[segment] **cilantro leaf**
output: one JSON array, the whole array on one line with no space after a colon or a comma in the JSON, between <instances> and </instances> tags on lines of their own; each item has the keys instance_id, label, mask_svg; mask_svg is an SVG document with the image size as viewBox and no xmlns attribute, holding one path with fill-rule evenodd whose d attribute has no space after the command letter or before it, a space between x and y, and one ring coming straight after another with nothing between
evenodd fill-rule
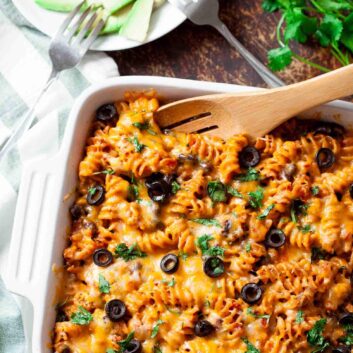
<instances>
[{"instance_id":1,"label":"cilantro leaf","mask_svg":"<svg viewBox=\"0 0 353 353\"><path fill-rule=\"evenodd\" d=\"M136 127L140 130L147 130L150 126L149 122L145 121L147 122L140 123L142 122L136 122L132 124L132 125Z\"/></svg>"},{"instance_id":2,"label":"cilantro leaf","mask_svg":"<svg viewBox=\"0 0 353 353\"><path fill-rule=\"evenodd\" d=\"M106 351L106 353L119 353L117 351L111 348L108 348Z\"/></svg>"},{"instance_id":3,"label":"cilantro leaf","mask_svg":"<svg viewBox=\"0 0 353 353\"><path fill-rule=\"evenodd\" d=\"M248 243L247 242L245 246L245 250L248 254L251 250L251 243L249 242Z\"/></svg>"},{"instance_id":4,"label":"cilantro leaf","mask_svg":"<svg viewBox=\"0 0 353 353\"><path fill-rule=\"evenodd\" d=\"M348 333L344 336L339 338L339 341L348 346L352 346L353 344L353 332L346 332Z\"/></svg>"},{"instance_id":5,"label":"cilantro leaf","mask_svg":"<svg viewBox=\"0 0 353 353\"><path fill-rule=\"evenodd\" d=\"M179 191L181 188L177 181L173 181L172 184L172 193L174 194L178 193L176 192Z\"/></svg>"},{"instance_id":6,"label":"cilantro leaf","mask_svg":"<svg viewBox=\"0 0 353 353\"><path fill-rule=\"evenodd\" d=\"M186 252L182 251L179 251L178 256L179 257L181 257L185 262L189 256Z\"/></svg>"},{"instance_id":7,"label":"cilantro leaf","mask_svg":"<svg viewBox=\"0 0 353 353\"><path fill-rule=\"evenodd\" d=\"M106 175L112 175L116 172L114 170L110 169L105 169L105 170L97 172L94 172L93 175L105 174Z\"/></svg>"},{"instance_id":8,"label":"cilantro leaf","mask_svg":"<svg viewBox=\"0 0 353 353\"><path fill-rule=\"evenodd\" d=\"M306 233L312 232L311 231L311 226L308 224L307 224L303 226L299 226L298 228L301 232L305 234Z\"/></svg>"},{"instance_id":9,"label":"cilantro leaf","mask_svg":"<svg viewBox=\"0 0 353 353\"><path fill-rule=\"evenodd\" d=\"M260 349L259 351L252 343L251 344L247 338L242 338L243 342L246 344L247 348L246 352L244 353L260 353Z\"/></svg>"},{"instance_id":10,"label":"cilantro leaf","mask_svg":"<svg viewBox=\"0 0 353 353\"><path fill-rule=\"evenodd\" d=\"M267 219L265 218L269 215L270 211L276 206L273 204L270 205L264 210L262 214L257 217L258 219L262 220Z\"/></svg>"},{"instance_id":11,"label":"cilantro leaf","mask_svg":"<svg viewBox=\"0 0 353 353\"><path fill-rule=\"evenodd\" d=\"M79 310L71 315L71 322L78 325L85 326L83 325L88 325L93 319L93 317L91 313L81 306L79 306L78 309Z\"/></svg>"},{"instance_id":12,"label":"cilantro leaf","mask_svg":"<svg viewBox=\"0 0 353 353\"><path fill-rule=\"evenodd\" d=\"M226 192L227 190L225 186L222 182L218 181L210 181L209 183L208 181L207 190L208 194L212 200L212 201L217 202L225 202L227 199Z\"/></svg>"},{"instance_id":13,"label":"cilantro leaf","mask_svg":"<svg viewBox=\"0 0 353 353\"><path fill-rule=\"evenodd\" d=\"M101 293L103 293L108 294L110 291L110 285L108 281L106 279L102 274L99 274L99 289Z\"/></svg>"},{"instance_id":14,"label":"cilantro leaf","mask_svg":"<svg viewBox=\"0 0 353 353\"><path fill-rule=\"evenodd\" d=\"M352 53L353 51L353 12L348 16L347 16L343 22L343 31L341 37L341 41L345 47L349 49Z\"/></svg>"},{"instance_id":15,"label":"cilantro leaf","mask_svg":"<svg viewBox=\"0 0 353 353\"><path fill-rule=\"evenodd\" d=\"M89 187L88 190L88 195L91 196L92 196L96 193L97 189L96 187Z\"/></svg>"},{"instance_id":16,"label":"cilantro leaf","mask_svg":"<svg viewBox=\"0 0 353 353\"><path fill-rule=\"evenodd\" d=\"M126 262L137 258L140 257L142 258L147 256L147 254L141 251L136 243L129 247L124 243L118 244L115 250L115 256L119 258L123 258Z\"/></svg>"},{"instance_id":17,"label":"cilantro leaf","mask_svg":"<svg viewBox=\"0 0 353 353\"><path fill-rule=\"evenodd\" d=\"M131 331L124 340L118 342L120 348L118 352L118 353L122 353L127 350L130 344L134 337L134 331Z\"/></svg>"},{"instance_id":18,"label":"cilantro leaf","mask_svg":"<svg viewBox=\"0 0 353 353\"><path fill-rule=\"evenodd\" d=\"M133 137L133 138L128 138L128 141L134 145L135 149L135 150L137 153L141 153L141 152L146 146L142 144L141 145L136 136Z\"/></svg>"},{"instance_id":19,"label":"cilantro leaf","mask_svg":"<svg viewBox=\"0 0 353 353\"><path fill-rule=\"evenodd\" d=\"M261 208L262 207L262 203L264 196L263 192L263 188L259 187L255 190L256 191L250 192L248 194L250 198L249 201L250 206L255 209Z\"/></svg>"},{"instance_id":20,"label":"cilantro leaf","mask_svg":"<svg viewBox=\"0 0 353 353\"><path fill-rule=\"evenodd\" d=\"M218 246L210 247L208 243L210 243L208 242L214 239L211 235L206 234L199 237L196 242L197 246L201 249L202 255L211 256L224 256L224 253L225 249Z\"/></svg>"},{"instance_id":21,"label":"cilantro leaf","mask_svg":"<svg viewBox=\"0 0 353 353\"><path fill-rule=\"evenodd\" d=\"M307 342L311 345L315 347L314 353L315 352L321 352L325 350L329 345L328 341L324 338L323 333L327 320L325 319L321 319L317 321L316 322L312 329L307 332Z\"/></svg>"},{"instance_id":22,"label":"cilantro leaf","mask_svg":"<svg viewBox=\"0 0 353 353\"><path fill-rule=\"evenodd\" d=\"M242 182L255 181L259 180L260 174L259 176L259 172L255 169L253 168L249 168L246 174L241 174L235 177L235 180L238 180Z\"/></svg>"},{"instance_id":23,"label":"cilantro leaf","mask_svg":"<svg viewBox=\"0 0 353 353\"><path fill-rule=\"evenodd\" d=\"M304 312L301 310L300 309L297 313L296 317L296 321L295 322L299 324L303 322L304 320Z\"/></svg>"},{"instance_id":24,"label":"cilantro leaf","mask_svg":"<svg viewBox=\"0 0 353 353\"><path fill-rule=\"evenodd\" d=\"M159 345L160 344L155 344L157 345L154 345L153 349L153 353L162 353L162 351Z\"/></svg>"},{"instance_id":25,"label":"cilantro leaf","mask_svg":"<svg viewBox=\"0 0 353 353\"><path fill-rule=\"evenodd\" d=\"M293 54L289 46L286 46L274 49L273 49L268 52L268 57L269 67L274 71L279 71L283 69L287 66L291 64Z\"/></svg>"},{"instance_id":26,"label":"cilantro leaf","mask_svg":"<svg viewBox=\"0 0 353 353\"><path fill-rule=\"evenodd\" d=\"M248 307L246 313L247 311L247 314L253 317L261 319L266 319L268 322L269 320L271 316L272 315L266 314L258 314L254 313L254 312L252 307Z\"/></svg>"},{"instance_id":27,"label":"cilantro leaf","mask_svg":"<svg viewBox=\"0 0 353 353\"><path fill-rule=\"evenodd\" d=\"M309 17L304 14L302 9L298 7L285 11L285 17L287 24L284 35L285 41L287 44L289 40L295 40L301 43L305 43L310 35L314 34L317 28L317 22L318 24L317 18L313 17Z\"/></svg>"},{"instance_id":28,"label":"cilantro leaf","mask_svg":"<svg viewBox=\"0 0 353 353\"><path fill-rule=\"evenodd\" d=\"M130 201L133 200L138 200L139 198L139 191L138 186L134 184L130 184L128 190L129 195L129 199Z\"/></svg>"},{"instance_id":29,"label":"cilantro leaf","mask_svg":"<svg viewBox=\"0 0 353 353\"><path fill-rule=\"evenodd\" d=\"M262 3L262 7L265 11L269 12L273 12L281 8L281 7L277 0L264 0Z\"/></svg>"},{"instance_id":30,"label":"cilantro leaf","mask_svg":"<svg viewBox=\"0 0 353 353\"><path fill-rule=\"evenodd\" d=\"M311 250L311 262L314 262L318 260L323 260L327 256L327 252L326 251L322 249L317 247L313 247Z\"/></svg>"},{"instance_id":31,"label":"cilantro leaf","mask_svg":"<svg viewBox=\"0 0 353 353\"><path fill-rule=\"evenodd\" d=\"M315 196L317 196L319 194L320 190L318 186L313 186L311 189L312 194Z\"/></svg>"},{"instance_id":32,"label":"cilantro leaf","mask_svg":"<svg viewBox=\"0 0 353 353\"><path fill-rule=\"evenodd\" d=\"M151 338L155 338L157 335L159 330L159 326L165 322L161 320L158 320L153 327L151 335Z\"/></svg>"},{"instance_id":33,"label":"cilantro leaf","mask_svg":"<svg viewBox=\"0 0 353 353\"><path fill-rule=\"evenodd\" d=\"M335 16L331 14L326 14L315 34L315 37L318 39L321 46L326 47L332 44L336 44L340 40L343 29L343 23Z\"/></svg>"},{"instance_id":34,"label":"cilantro leaf","mask_svg":"<svg viewBox=\"0 0 353 353\"><path fill-rule=\"evenodd\" d=\"M223 228L222 227L218 220L214 219L200 218L194 218L196 219L191 219L191 221L207 226L215 226L221 228Z\"/></svg>"},{"instance_id":35,"label":"cilantro leaf","mask_svg":"<svg viewBox=\"0 0 353 353\"><path fill-rule=\"evenodd\" d=\"M231 195L235 197L242 198L243 198L243 195L236 189L230 186L227 187L227 192Z\"/></svg>"},{"instance_id":36,"label":"cilantro leaf","mask_svg":"<svg viewBox=\"0 0 353 353\"><path fill-rule=\"evenodd\" d=\"M165 280L163 278L162 283L168 284L166 285L169 287L174 287L176 282L174 276L171 281Z\"/></svg>"},{"instance_id":37,"label":"cilantro leaf","mask_svg":"<svg viewBox=\"0 0 353 353\"><path fill-rule=\"evenodd\" d=\"M342 0L337 1L335 0L320 0L319 4L322 9L329 12L331 11L335 12L336 11L343 10L347 10L352 9L352 5L348 2L350 1Z\"/></svg>"}]
</instances>

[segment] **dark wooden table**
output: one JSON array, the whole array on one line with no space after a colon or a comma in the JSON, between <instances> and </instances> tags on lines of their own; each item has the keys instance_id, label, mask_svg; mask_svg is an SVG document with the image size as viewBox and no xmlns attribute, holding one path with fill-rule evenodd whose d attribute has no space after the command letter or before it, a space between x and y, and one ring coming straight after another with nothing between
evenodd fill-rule
<instances>
[{"instance_id":1,"label":"dark wooden table","mask_svg":"<svg viewBox=\"0 0 353 353\"><path fill-rule=\"evenodd\" d=\"M181 26L162 38L138 48L111 53L118 64L122 75L155 75L240 84L244 85L265 86L261 79L226 41L213 29L207 26L197 26L186 20ZM236 37L255 55L264 62L267 62L267 50L278 46L275 37L275 30L279 14L265 14L261 7L261 0L220 0L221 6L221 17ZM295 60L289 68L278 74L287 84L303 80L319 74L320 72ZM309 46L302 46L294 49L311 60L330 68L338 68L338 63L334 60L326 49L317 48L313 42Z\"/></svg>"}]
</instances>

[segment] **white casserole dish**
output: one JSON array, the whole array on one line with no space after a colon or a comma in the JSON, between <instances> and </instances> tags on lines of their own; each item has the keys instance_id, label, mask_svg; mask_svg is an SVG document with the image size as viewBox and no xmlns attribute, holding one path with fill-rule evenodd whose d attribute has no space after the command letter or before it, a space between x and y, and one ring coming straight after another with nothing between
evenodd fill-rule
<instances>
[{"instance_id":1,"label":"white casserole dish","mask_svg":"<svg viewBox=\"0 0 353 353\"><path fill-rule=\"evenodd\" d=\"M70 222L68 209L73 202L74 196L72 192L77 184L78 165L82 157L88 131L97 108L102 104L121 99L125 91L155 88L161 97L173 100L199 95L220 92L234 92L250 90L255 88L232 85L167 78L131 76L111 79L90 87L78 98L70 114L60 151L55 157L47 161L36 160L24 166L21 186L18 199L7 270L5 274L5 282L9 290L27 298L32 303L24 318L27 342L26 352L41 353L51 352L50 343L55 317L55 296L58 284L58 277L53 271L53 266L62 266L62 255ZM320 117L326 120L337 121L348 128L352 128L353 118L353 104L341 101L337 101L304 113L303 117Z\"/></svg>"}]
</instances>

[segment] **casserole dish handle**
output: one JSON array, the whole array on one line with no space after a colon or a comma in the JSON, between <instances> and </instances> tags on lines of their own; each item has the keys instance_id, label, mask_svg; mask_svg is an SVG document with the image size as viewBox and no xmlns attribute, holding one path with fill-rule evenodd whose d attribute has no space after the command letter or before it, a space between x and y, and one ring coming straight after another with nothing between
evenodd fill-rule
<instances>
[{"instance_id":1,"label":"casserole dish handle","mask_svg":"<svg viewBox=\"0 0 353 353\"><path fill-rule=\"evenodd\" d=\"M19 191L10 248L9 252L8 263L4 277L7 288L12 292L23 296L27 298L32 302L40 300L42 295L38 290L44 286L38 284L43 282L46 277L46 273L50 264L51 254L48 250L48 245L53 242L54 226L54 218L51 214L53 204L57 198L58 172L57 167L58 163L55 157L45 161L37 160L29 162L23 166L21 185Z\"/></svg>"}]
</instances>

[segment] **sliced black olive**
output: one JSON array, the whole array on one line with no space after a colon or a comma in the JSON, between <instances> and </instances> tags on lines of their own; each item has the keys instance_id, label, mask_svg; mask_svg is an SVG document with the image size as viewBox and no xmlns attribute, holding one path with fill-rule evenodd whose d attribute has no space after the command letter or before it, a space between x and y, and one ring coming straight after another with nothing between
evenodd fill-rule
<instances>
[{"instance_id":1,"label":"sliced black olive","mask_svg":"<svg viewBox=\"0 0 353 353\"><path fill-rule=\"evenodd\" d=\"M60 353L71 353L71 349L68 347L64 348L64 350Z\"/></svg>"},{"instance_id":2,"label":"sliced black olive","mask_svg":"<svg viewBox=\"0 0 353 353\"><path fill-rule=\"evenodd\" d=\"M118 113L116 108L114 104L110 103L111 104L107 104L103 105L97 109L96 114L97 121L98 120L106 122L115 118L118 118Z\"/></svg>"},{"instance_id":3,"label":"sliced black olive","mask_svg":"<svg viewBox=\"0 0 353 353\"><path fill-rule=\"evenodd\" d=\"M151 199L156 202L164 202L172 193L172 181L174 180L174 176L166 176L161 173L153 173L152 175L147 178L146 179L145 184L147 188L148 194Z\"/></svg>"},{"instance_id":4,"label":"sliced black olive","mask_svg":"<svg viewBox=\"0 0 353 353\"><path fill-rule=\"evenodd\" d=\"M343 313L339 316L339 323L342 325L353 325L353 313L347 312Z\"/></svg>"},{"instance_id":5,"label":"sliced black olive","mask_svg":"<svg viewBox=\"0 0 353 353\"><path fill-rule=\"evenodd\" d=\"M256 303L259 302L262 296L263 292L262 288L257 284L255 283L249 283L245 285L244 285L242 289L241 290L241 296L242 300L251 305Z\"/></svg>"},{"instance_id":6,"label":"sliced black olive","mask_svg":"<svg viewBox=\"0 0 353 353\"><path fill-rule=\"evenodd\" d=\"M102 248L103 249L98 249L94 252L93 257L93 262L98 266L102 267L106 267L110 265L113 261L113 256L111 252L106 249Z\"/></svg>"},{"instance_id":7,"label":"sliced black olive","mask_svg":"<svg viewBox=\"0 0 353 353\"><path fill-rule=\"evenodd\" d=\"M353 182L349 187L349 193L351 198L353 199Z\"/></svg>"},{"instance_id":8,"label":"sliced black olive","mask_svg":"<svg viewBox=\"0 0 353 353\"><path fill-rule=\"evenodd\" d=\"M336 138L340 138L344 135L345 131L344 126L343 128L340 124L325 122L327 123L321 123L323 124L314 130L314 135L321 134L330 136Z\"/></svg>"},{"instance_id":9,"label":"sliced black olive","mask_svg":"<svg viewBox=\"0 0 353 353\"><path fill-rule=\"evenodd\" d=\"M348 346L342 345L338 345L340 346L335 347L332 349L332 353L350 353L351 351L351 350Z\"/></svg>"},{"instance_id":10,"label":"sliced black olive","mask_svg":"<svg viewBox=\"0 0 353 353\"><path fill-rule=\"evenodd\" d=\"M142 347L141 343L137 340L136 339L132 339L127 346L123 351L123 353L138 353L142 352Z\"/></svg>"},{"instance_id":11,"label":"sliced black olive","mask_svg":"<svg viewBox=\"0 0 353 353\"><path fill-rule=\"evenodd\" d=\"M243 148L241 152L239 154L239 161L241 166L247 168L256 166L260 161L261 155L260 157L260 152L254 147L250 146L246 146L248 147Z\"/></svg>"},{"instance_id":12,"label":"sliced black olive","mask_svg":"<svg viewBox=\"0 0 353 353\"><path fill-rule=\"evenodd\" d=\"M194 332L196 336L200 337L204 337L209 335L213 333L214 331L214 327L209 321L205 320L199 320L196 324L194 328Z\"/></svg>"},{"instance_id":13,"label":"sliced black olive","mask_svg":"<svg viewBox=\"0 0 353 353\"><path fill-rule=\"evenodd\" d=\"M162 259L160 263L160 266L161 270L168 274L172 274L176 272L178 270L179 264L179 258L174 254L166 254Z\"/></svg>"},{"instance_id":14,"label":"sliced black olive","mask_svg":"<svg viewBox=\"0 0 353 353\"><path fill-rule=\"evenodd\" d=\"M316 160L317 164L320 169L325 169L329 168L334 164L336 159L334 154L331 149L327 148L322 148L317 152L316 156Z\"/></svg>"},{"instance_id":15,"label":"sliced black olive","mask_svg":"<svg viewBox=\"0 0 353 353\"><path fill-rule=\"evenodd\" d=\"M266 247L273 248L278 248L282 247L285 243L286 241L286 237L282 230L274 228L271 228L266 235L265 242Z\"/></svg>"},{"instance_id":16,"label":"sliced black olive","mask_svg":"<svg viewBox=\"0 0 353 353\"><path fill-rule=\"evenodd\" d=\"M230 220L226 220L223 227L222 232L221 231L222 236L226 236L228 235L230 230L232 226L232 222Z\"/></svg>"},{"instance_id":17,"label":"sliced black olive","mask_svg":"<svg viewBox=\"0 0 353 353\"><path fill-rule=\"evenodd\" d=\"M62 308L58 308L56 313L56 317L55 322L63 322L68 321L68 317L67 316L63 310Z\"/></svg>"},{"instance_id":18,"label":"sliced black olive","mask_svg":"<svg viewBox=\"0 0 353 353\"><path fill-rule=\"evenodd\" d=\"M82 207L79 205L76 204L70 207L70 213L73 220L77 220L82 216L84 215L84 211Z\"/></svg>"},{"instance_id":19,"label":"sliced black olive","mask_svg":"<svg viewBox=\"0 0 353 353\"><path fill-rule=\"evenodd\" d=\"M124 318L127 312L126 306L125 305L122 301L117 299L113 299L106 304L105 309L107 315L111 321L115 322L119 321Z\"/></svg>"},{"instance_id":20,"label":"sliced black olive","mask_svg":"<svg viewBox=\"0 0 353 353\"><path fill-rule=\"evenodd\" d=\"M225 272L224 263L219 257L208 257L204 263L203 268L203 269L206 275L212 278L216 278L220 276Z\"/></svg>"},{"instance_id":21,"label":"sliced black olive","mask_svg":"<svg viewBox=\"0 0 353 353\"><path fill-rule=\"evenodd\" d=\"M96 185L88 190L87 197L88 198L86 198L89 205L99 205L104 201L105 197L105 189L100 185Z\"/></svg>"}]
</instances>

